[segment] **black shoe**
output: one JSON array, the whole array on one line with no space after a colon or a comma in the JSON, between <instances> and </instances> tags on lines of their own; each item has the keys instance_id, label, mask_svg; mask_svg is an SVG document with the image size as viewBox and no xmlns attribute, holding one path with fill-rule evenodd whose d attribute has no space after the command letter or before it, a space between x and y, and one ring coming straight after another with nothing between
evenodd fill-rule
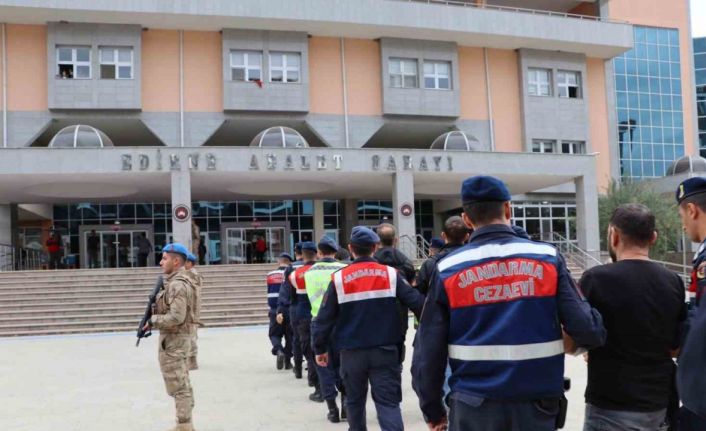
<instances>
[{"instance_id":1,"label":"black shoe","mask_svg":"<svg viewBox=\"0 0 706 431\"><path fill-rule=\"evenodd\" d=\"M314 381L310 380L308 382L308 386L311 387L315 387L316 385Z\"/></svg>"},{"instance_id":2,"label":"black shoe","mask_svg":"<svg viewBox=\"0 0 706 431\"><path fill-rule=\"evenodd\" d=\"M293 368L293 366L290 359L286 358L284 364L284 368L287 370L289 370Z\"/></svg>"},{"instance_id":3,"label":"black shoe","mask_svg":"<svg viewBox=\"0 0 706 431\"><path fill-rule=\"evenodd\" d=\"M324 403L324 400L320 391L319 387L316 387L315 392L309 395L309 399L314 402Z\"/></svg>"},{"instance_id":4,"label":"black shoe","mask_svg":"<svg viewBox=\"0 0 706 431\"><path fill-rule=\"evenodd\" d=\"M302 367L301 363L295 363L293 369L294 374L296 379L302 379L303 375L302 374Z\"/></svg>"},{"instance_id":5,"label":"black shoe","mask_svg":"<svg viewBox=\"0 0 706 431\"><path fill-rule=\"evenodd\" d=\"M278 351L276 361L276 366L277 370L282 370L284 367L285 357L283 352L282 351Z\"/></svg>"},{"instance_id":6,"label":"black shoe","mask_svg":"<svg viewBox=\"0 0 706 431\"><path fill-rule=\"evenodd\" d=\"M342 395L341 398L341 406L340 417L342 420L346 420L347 418L346 398L346 397Z\"/></svg>"},{"instance_id":7,"label":"black shoe","mask_svg":"<svg viewBox=\"0 0 706 431\"><path fill-rule=\"evenodd\" d=\"M326 400L327 405L328 409L327 418L331 423L340 423L339 410L336 404L336 400L334 399L330 399L332 400Z\"/></svg>"}]
</instances>

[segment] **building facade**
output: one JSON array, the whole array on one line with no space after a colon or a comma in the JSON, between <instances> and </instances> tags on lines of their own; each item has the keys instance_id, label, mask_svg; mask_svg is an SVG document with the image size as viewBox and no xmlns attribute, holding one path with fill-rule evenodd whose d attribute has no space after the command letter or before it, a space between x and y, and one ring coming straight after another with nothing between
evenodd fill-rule
<instances>
[{"instance_id":1,"label":"building facade","mask_svg":"<svg viewBox=\"0 0 706 431\"><path fill-rule=\"evenodd\" d=\"M688 2L646 7L636 0L556 1L550 7L543 1L486 0L445 3L403 0L363 0L355 2L258 0L175 3L156 0L104 3L82 0L67 3L48 0L25 2L0 0L2 107L0 163L0 244L39 248L52 226L62 234L65 252L79 266L87 266L87 237L95 230L100 242L100 266L134 266L140 235L150 239L153 259L171 239L191 243L195 223L208 263L251 262L253 238L265 237L270 258L299 241L327 234L342 240L357 222L374 225L385 219L397 224L406 253L438 232L445 217L459 212L459 183L470 174L491 174L505 179L515 197L514 221L536 236L565 238L594 253L598 250L597 196L613 179L661 176L671 162L698 149Z\"/></svg>"},{"instance_id":2,"label":"building facade","mask_svg":"<svg viewBox=\"0 0 706 431\"><path fill-rule=\"evenodd\" d=\"M706 156L706 37L700 38L695 38L693 46L694 54L695 78L697 106L699 141L700 156Z\"/></svg>"}]
</instances>

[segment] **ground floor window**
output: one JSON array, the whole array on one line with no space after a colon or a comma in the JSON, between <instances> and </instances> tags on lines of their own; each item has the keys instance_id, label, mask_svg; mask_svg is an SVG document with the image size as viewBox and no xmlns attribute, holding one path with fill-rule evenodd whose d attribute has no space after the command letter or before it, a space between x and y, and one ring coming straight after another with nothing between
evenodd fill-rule
<instances>
[{"instance_id":1,"label":"ground floor window","mask_svg":"<svg viewBox=\"0 0 706 431\"><path fill-rule=\"evenodd\" d=\"M572 202L534 201L519 201L513 203L513 223L525 229L529 234L535 238L546 241L553 241L559 238L552 238L552 232L562 237L571 241L576 241L576 204Z\"/></svg>"}]
</instances>

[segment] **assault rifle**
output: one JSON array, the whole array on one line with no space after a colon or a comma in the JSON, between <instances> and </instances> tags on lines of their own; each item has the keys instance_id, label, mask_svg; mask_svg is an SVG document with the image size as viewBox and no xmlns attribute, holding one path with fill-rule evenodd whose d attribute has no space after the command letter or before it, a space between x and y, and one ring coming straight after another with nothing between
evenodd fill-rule
<instances>
[{"instance_id":1,"label":"assault rifle","mask_svg":"<svg viewBox=\"0 0 706 431\"><path fill-rule=\"evenodd\" d=\"M148 298L148 303L144 315L139 324L137 331L137 338L136 347L138 347L140 342L142 338L148 338L151 334L151 328L146 331L143 329L145 325L151 318L153 314L153 311L157 296L159 292L163 287L163 277L161 274L158 278L155 286Z\"/></svg>"}]
</instances>

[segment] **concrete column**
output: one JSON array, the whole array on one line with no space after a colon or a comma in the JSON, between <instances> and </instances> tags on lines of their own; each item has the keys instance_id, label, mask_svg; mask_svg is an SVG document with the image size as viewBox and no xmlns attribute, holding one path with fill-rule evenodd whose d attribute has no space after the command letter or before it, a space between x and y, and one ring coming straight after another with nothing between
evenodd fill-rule
<instances>
[{"instance_id":1,"label":"concrete column","mask_svg":"<svg viewBox=\"0 0 706 431\"><path fill-rule=\"evenodd\" d=\"M191 250L191 207L192 209L191 195L190 172L187 168L179 171L172 171L171 176L172 217L172 231L174 241L182 244ZM186 206L189 210L190 217L186 220L182 221L177 221L174 216L174 209L181 205Z\"/></svg>"},{"instance_id":2,"label":"concrete column","mask_svg":"<svg viewBox=\"0 0 706 431\"><path fill-rule=\"evenodd\" d=\"M314 200L313 217L314 235L313 239L316 244L322 237L325 233L324 220L324 200Z\"/></svg>"},{"instance_id":3,"label":"concrete column","mask_svg":"<svg viewBox=\"0 0 706 431\"><path fill-rule=\"evenodd\" d=\"M406 171L402 171L393 175L393 219L400 239L398 247L411 258L416 258L416 233L414 199L414 182L413 173ZM404 205L409 205L412 209L411 214L407 215L402 215L402 209Z\"/></svg>"},{"instance_id":4,"label":"concrete column","mask_svg":"<svg viewBox=\"0 0 706 431\"><path fill-rule=\"evenodd\" d=\"M358 224L358 209L357 207L358 201L354 199L346 199L341 201L341 206L340 210L341 212L339 220L341 221L340 226L340 234L339 241L340 245L347 245L353 228Z\"/></svg>"},{"instance_id":5,"label":"concrete column","mask_svg":"<svg viewBox=\"0 0 706 431\"><path fill-rule=\"evenodd\" d=\"M586 251L598 259L600 254L600 242L598 200L598 191L595 173L592 172L580 177L575 178L577 216L577 237L579 247Z\"/></svg>"}]
</instances>

